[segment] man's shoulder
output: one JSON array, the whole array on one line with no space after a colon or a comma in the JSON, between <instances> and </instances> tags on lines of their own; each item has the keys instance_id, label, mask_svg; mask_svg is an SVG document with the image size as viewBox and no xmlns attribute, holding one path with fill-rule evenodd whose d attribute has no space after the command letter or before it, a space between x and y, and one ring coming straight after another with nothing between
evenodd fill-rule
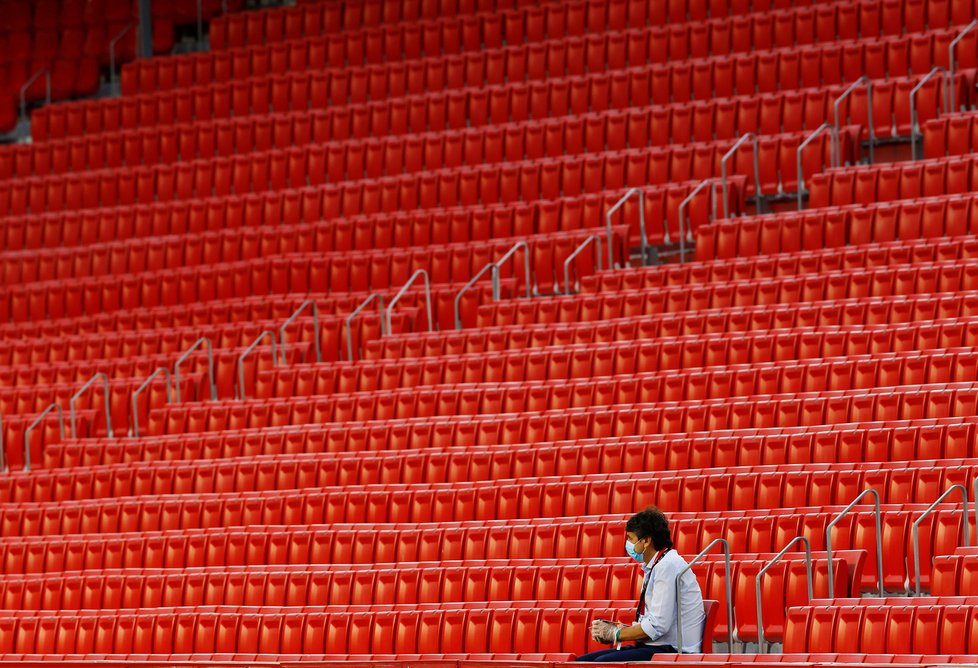
<instances>
[{"instance_id":1,"label":"man's shoulder","mask_svg":"<svg viewBox=\"0 0 978 668\"><path fill-rule=\"evenodd\" d=\"M688 565L688 563L684 557L677 551L673 549L668 552L663 558L663 564L667 564L669 568L678 570Z\"/></svg>"}]
</instances>

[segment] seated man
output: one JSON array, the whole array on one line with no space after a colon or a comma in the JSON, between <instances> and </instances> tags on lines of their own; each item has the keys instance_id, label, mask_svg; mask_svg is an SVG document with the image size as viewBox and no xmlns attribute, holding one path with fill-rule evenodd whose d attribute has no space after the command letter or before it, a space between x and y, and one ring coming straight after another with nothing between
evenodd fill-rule
<instances>
[{"instance_id":1,"label":"seated man","mask_svg":"<svg viewBox=\"0 0 978 668\"><path fill-rule=\"evenodd\" d=\"M629 662L650 660L655 653L673 653L677 652L676 609L676 576L689 565L673 548L667 518L657 508L651 507L634 515L626 524L626 553L641 564L644 572L643 588L638 602L635 624L629 625L596 619L592 625L592 638L614 646L610 649L593 652L577 657L576 661L597 662ZM706 616L701 591L693 572L686 571L679 582L679 599L681 607L683 653L700 653ZM634 644L622 645L632 640Z\"/></svg>"}]
</instances>

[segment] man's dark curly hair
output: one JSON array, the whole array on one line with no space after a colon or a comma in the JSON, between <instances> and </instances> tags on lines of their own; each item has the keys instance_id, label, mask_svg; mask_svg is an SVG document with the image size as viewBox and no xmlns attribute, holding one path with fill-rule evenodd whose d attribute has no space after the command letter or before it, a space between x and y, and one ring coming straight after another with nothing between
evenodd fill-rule
<instances>
[{"instance_id":1,"label":"man's dark curly hair","mask_svg":"<svg viewBox=\"0 0 978 668\"><path fill-rule=\"evenodd\" d=\"M640 540L651 538L654 548L660 550L673 547L667 518L658 508L651 506L633 516L626 522L626 532L633 532Z\"/></svg>"}]
</instances>

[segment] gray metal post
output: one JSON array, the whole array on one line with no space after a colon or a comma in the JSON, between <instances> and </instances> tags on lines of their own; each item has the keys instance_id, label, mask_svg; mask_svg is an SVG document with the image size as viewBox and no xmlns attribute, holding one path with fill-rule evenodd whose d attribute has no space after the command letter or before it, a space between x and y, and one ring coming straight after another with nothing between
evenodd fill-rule
<instances>
[{"instance_id":1,"label":"gray metal post","mask_svg":"<svg viewBox=\"0 0 978 668\"><path fill-rule=\"evenodd\" d=\"M721 172L724 220L729 218L729 211L727 169L726 167L728 159L734 156L737 150L746 141L751 141L753 148L753 165L755 181L755 199L757 203L757 212L761 213L761 203L763 198L759 173L759 154L758 137L753 133L745 133L725 154L721 160Z\"/></svg>"},{"instance_id":2,"label":"gray metal post","mask_svg":"<svg viewBox=\"0 0 978 668\"><path fill-rule=\"evenodd\" d=\"M432 311L430 288L430 280L427 271L419 269L412 275L401 289L395 294L386 310L386 330L388 334L392 333L392 313L395 305L403 295L420 276L424 281L425 298L428 326L428 331L434 331L434 323Z\"/></svg>"},{"instance_id":3,"label":"gray metal post","mask_svg":"<svg viewBox=\"0 0 978 668\"><path fill-rule=\"evenodd\" d=\"M944 68L935 65L911 91L910 96L911 124L911 139L912 159L916 160L920 159L917 147L917 137L921 135L920 131L916 106L916 98L918 93L927 82L934 76L942 73L945 79L944 112L948 114L948 97L953 89L953 84L949 74Z\"/></svg>"},{"instance_id":4,"label":"gray metal post","mask_svg":"<svg viewBox=\"0 0 978 668\"><path fill-rule=\"evenodd\" d=\"M159 374L164 374L166 382L167 403L172 403L171 375L169 369L165 367L159 367L134 391L131 398L132 424L133 437L139 438L138 396L146 389Z\"/></svg>"},{"instance_id":5,"label":"gray metal post","mask_svg":"<svg viewBox=\"0 0 978 668\"><path fill-rule=\"evenodd\" d=\"M129 23L110 40L109 47L109 78L110 84L114 84L118 76L116 72L116 47L119 41L132 29L137 28L137 24L133 23Z\"/></svg>"},{"instance_id":6,"label":"gray metal post","mask_svg":"<svg viewBox=\"0 0 978 668\"><path fill-rule=\"evenodd\" d=\"M678 212L680 251L680 264L684 261L686 252L685 248L687 241L692 242L693 240L691 228L691 220L688 226L684 226L686 208L703 188L709 186L711 189L712 213L711 222L715 221L717 213L716 193L717 179L711 178L705 180L698 185L693 190L679 205Z\"/></svg>"},{"instance_id":7,"label":"gray metal post","mask_svg":"<svg viewBox=\"0 0 978 668\"><path fill-rule=\"evenodd\" d=\"M870 163L874 163L875 157L874 151L875 139L875 132L873 118L872 93L872 82L868 76L862 76L849 86L833 103L834 113L834 122L832 138L833 143L832 152L832 166L841 168L841 149L840 134L841 124L839 110L842 102L861 86L865 86L867 90L867 104Z\"/></svg>"},{"instance_id":8,"label":"gray metal post","mask_svg":"<svg viewBox=\"0 0 978 668\"><path fill-rule=\"evenodd\" d=\"M498 265L493 262L489 262L474 276L462 287L455 297L454 302L454 318L456 331L463 328L461 320L460 307L460 301L465 292L472 288L477 281L488 271L491 273L493 296L494 300L498 300Z\"/></svg>"},{"instance_id":9,"label":"gray metal post","mask_svg":"<svg viewBox=\"0 0 978 668\"><path fill-rule=\"evenodd\" d=\"M807 583L809 600L814 599L812 563L810 541L806 536L798 536L793 539L770 561L758 572L755 581L756 611L758 630L758 643L759 651L763 653L764 644L763 619L761 595L761 580L768 570L781 560L796 543L803 542L805 547Z\"/></svg>"},{"instance_id":10,"label":"gray metal post","mask_svg":"<svg viewBox=\"0 0 978 668\"><path fill-rule=\"evenodd\" d=\"M27 105L26 94L29 89L39 77L43 75L46 81L46 104L50 105L51 99L51 71L47 68L42 68L33 74L21 88L19 92L20 112L22 118L26 118L27 114Z\"/></svg>"},{"instance_id":11,"label":"gray metal post","mask_svg":"<svg viewBox=\"0 0 978 668\"><path fill-rule=\"evenodd\" d=\"M186 351L179 357L174 366L173 382L175 390L176 402L178 403L182 402L180 382L180 366L196 349L202 345L206 346L210 392L212 402L217 400L217 393L214 372L213 347L211 340L207 337L201 337Z\"/></svg>"},{"instance_id":12,"label":"gray metal post","mask_svg":"<svg viewBox=\"0 0 978 668\"><path fill-rule=\"evenodd\" d=\"M273 366L277 366L277 344L275 332L271 330L263 330L245 350L238 359L237 363L239 384L239 392L240 398L243 402L247 398L245 386L244 369L244 362L248 355L267 337L271 339L271 346Z\"/></svg>"},{"instance_id":13,"label":"gray metal post","mask_svg":"<svg viewBox=\"0 0 978 668\"><path fill-rule=\"evenodd\" d=\"M956 491L960 491L963 499L963 527L965 548L970 545L968 517L969 501L967 488L960 484L954 484L944 491L914 522L912 526L913 553L914 557L915 592L916 597L920 595L920 573L919 534L919 526L921 522L935 511L937 507L947 496Z\"/></svg>"},{"instance_id":14,"label":"gray metal post","mask_svg":"<svg viewBox=\"0 0 978 668\"><path fill-rule=\"evenodd\" d=\"M312 314L315 343L316 363L322 363L319 320L318 308L314 300L305 300L285 322L279 329L280 356L282 365L286 364L286 329L304 310L311 307Z\"/></svg>"},{"instance_id":15,"label":"gray metal post","mask_svg":"<svg viewBox=\"0 0 978 668\"><path fill-rule=\"evenodd\" d=\"M63 441L65 437L64 412L62 407L56 403L52 403L28 426L24 433L24 457L25 471L31 471L31 462L29 444L30 446L30 435L33 430L47 415L52 410L57 410L60 436Z\"/></svg>"},{"instance_id":16,"label":"gray metal post","mask_svg":"<svg viewBox=\"0 0 978 668\"><path fill-rule=\"evenodd\" d=\"M797 187L797 209L800 211L803 207L803 198L805 193L803 172L802 169L802 160L803 150L819 135L824 132L829 132L830 138L830 154L831 162L835 163L834 148L831 143L832 135L832 126L828 123L823 123L805 139L796 151Z\"/></svg>"},{"instance_id":17,"label":"gray metal post","mask_svg":"<svg viewBox=\"0 0 978 668\"><path fill-rule=\"evenodd\" d=\"M495 264L495 268L493 272L494 300L500 300L499 269L515 255L516 251L522 249L524 252L524 277L526 284L526 298L532 297L532 281L530 265L530 252L529 247L526 241L517 241Z\"/></svg>"},{"instance_id":18,"label":"gray metal post","mask_svg":"<svg viewBox=\"0 0 978 668\"><path fill-rule=\"evenodd\" d=\"M566 259L564 263L564 294L571 295L570 278L570 267L573 260L591 244L596 244L597 252L595 257L596 261L595 265L598 271L602 271L602 241L599 235L592 234L587 237Z\"/></svg>"},{"instance_id":19,"label":"gray metal post","mask_svg":"<svg viewBox=\"0 0 978 668\"><path fill-rule=\"evenodd\" d=\"M644 201L644 192L638 188L630 188L609 210L606 214L607 254L607 268L614 269L613 255L612 216L633 196L637 196L639 205L639 219L641 246L642 262L643 266L647 264L648 247L649 247L645 222ZM665 225L664 236L664 243L669 243L668 225Z\"/></svg>"},{"instance_id":20,"label":"gray metal post","mask_svg":"<svg viewBox=\"0 0 978 668\"><path fill-rule=\"evenodd\" d=\"M111 422L110 399L109 378L104 372L97 372L69 399L69 406L71 433L73 439L78 438L76 430L76 419L75 402L85 391L101 378L103 384L104 404L105 415L107 431L107 436L113 439L113 432Z\"/></svg>"},{"instance_id":21,"label":"gray metal post","mask_svg":"<svg viewBox=\"0 0 978 668\"><path fill-rule=\"evenodd\" d=\"M137 55L142 58L147 58L153 56L153 34L152 21L151 0L139 0L139 37L137 45Z\"/></svg>"},{"instance_id":22,"label":"gray metal post","mask_svg":"<svg viewBox=\"0 0 978 668\"><path fill-rule=\"evenodd\" d=\"M351 322L359 313L363 309L375 299L379 300L379 320L381 337L386 334L384 322L384 303L383 296L379 293L372 293L344 320L344 326L346 335L348 356L348 361L354 361L353 353L352 340Z\"/></svg>"},{"instance_id":23,"label":"gray metal post","mask_svg":"<svg viewBox=\"0 0 978 668\"><path fill-rule=\"evenodd\" d=\"M958 35L949 46L949 78L951 83L950 96L950 108L956 111L956 95L954 89L954 77L956 66L955 50L958 43L970 32L978 25L978 19L973 19Z\"/></svg>"},{"instance_id":24,"label":"gray metal post","mask_svg":"<svg viewBox=\"0 0 978 668\"><path fill-rule=\"evenodd\" d=\"M878 590L880 598L884 596L882 557L882 545L880 499L879 493L874 489L869 488L863 491L826 526L826 550L828 561L828 598L834 598L834 589L832 555L832 546L831 531L837 523L851 511L862 498L869 494L873 495L874 501L876 529L878 583Z\"/></svg>"},{"instance_id":25,"label":"gray metal post","mask_svg":"<svg viewBox=\"0 0 978 668\"><path fill-rule=\"evenodd\" d=\"M730 550L728 542L724 539L719 538L714 540L692 559L684 569L677 574L675 582L677 637L677 653L683 654L683 645L680 598L680 581L683 575L706 556L717 545L722 546L725 559L725 590L727 606L728 630L731 652L733 654L733 642L735 622L731 584Z\"/></svg>"}]
</instances>

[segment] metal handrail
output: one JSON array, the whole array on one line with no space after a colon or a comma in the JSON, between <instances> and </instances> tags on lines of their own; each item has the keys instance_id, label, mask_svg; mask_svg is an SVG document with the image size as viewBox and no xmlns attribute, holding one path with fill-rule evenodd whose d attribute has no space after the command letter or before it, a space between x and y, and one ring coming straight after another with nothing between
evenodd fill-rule
<instances>
[{"instance_id":1,"label":"metal handrail","mask_svg":"<svg viewBox=\"0 0 978 668\"><path fill-rule=\"evenodd\" d=\"M498 260L494 263L496 268L492 273L493 288L495 300L499 300L501 296L500 281L500 268L515 255L516 251L522 249L524 252L524 277L526 284L526 298L532 297L531 275L530 262L530 250L527 241L518 241Z\"/></svg>"},{"instance_id":2,"label":"metal handrail","mask_svg":"<svg viewBox=\"0 0 978 668\"><path fill-rule=\"evenodd\" d=\"M613 252L612 217L633 195L638 195L639 211L639 220L642 260L643 267L646 263L649 247L645 222L644 201L644 192L638 188L631 188L612 206L606 214L607 258L607 268L614 269ZM669 240L668 226L666 225L664 241L668 244Z\"/></svg>"},{"instance_id":3,"label":"metal handrail","mask_svg":"<svg viewBox=\"0 0 978 668\"><path fill-rule=\"evenodd\" d=\"M920 580L919 529L920 523L935 511L937 507L948 495L957 490L961 492L963 500L963 515L962 519L965 547L970 546L968 515L969 501L967 488L961 484L954 484L949 487L914 521L912 528L915 586L915 595L920 596Z\"/></svg>"},{"instance_id":4,"label":"metal handrail","mask_svg":"<svg viewBox=\"0 0 978 668\"><path fill-rule=\"evenodd\" d=\"M763 620L761 593L761 580L768 570L781 560L796 543L803 542L805 547L807 582L809 602L814 598L812 563L810 540L804 536L798 536L793 539L770 561L758 572L755 581L756 611L758 631L758 649L763 652L764 643Z\"/></svg>"},{"instance_id":5,"label":"metal handrail","mask_svg":"<svg viewBox=\"0 0 978 668\"><path fill-rule=\"evenodd\" d=\"M729 158L735 155L736 152L745 141L751 140L753 147L753 162L755 182L755 199L758 203L758 211L760 211L760 203L762 196L759 163L759 151L758 138L756 134L749 132L742 136L724 155L721 160L721 173L723 205L723 213L725 219L729 218L728 186L726 165Z\"/></svg>"},{"instance_id":6,"label":"metal handrail","mask_svg":"<svg viewBox=\"0 0 978 668\"><path fill-rule=\"evenodd\" d=\"M386 310L387 334L389 334L393 331L392 322L392 312L394 307L399 300L419 276L423 276L424 280L425 297L428 326L429 332L434 331L434 323L432 313L430 287L430 279L427 271L423 269L418 269L408 280L395 295L390 302Z\"/></svg>"},{"instance_id":7,"label":"metal handrail","mask_svg":"<svg viewBox=\"0 0 978 668\"><path fill-rule=\"evenodd\" d=\"M954 111L956 103L954 87L955 61L955 48L960 41L972 30L978 25L978 19L973 19L958 35L950 44L948 52L949 58L949 65L948 72L950 83L950 108Z\"/></svg>"},{"instance_id":8,"label":"metal handrail","mask_svg":"<svg viewBox=\"0 0 978 668\"><path fill-rule=\"evenodd\" d=\"M832 126L826 122L821 125L815 130L801 143L796 151L797 187L797 207L799 211L803 209L803 198L805 193L804 182L804 178L802 168L802 160L803 150L817 137L822 133L828 131L831 139ZM830 154L831 162L835 162L834 149L830 142Z\"/></svg>"},{"instance_id":9,"label":"metal handrail","mask_svg":"<svg viewBox=\"0 0 978 668\"><path fill-rule=\"evenodd\" d=\"M864 75L859 78L848 87L834 102L834 123L832 137L833 144L832 151L832 163L834 167L841 167L841 148L840 135L841 127L839 113L841 103L853 93L859 86L864 85L867 91L867 110L869 143L870 163L874 163L875 159L874 149L875 141L875 132L873 118L872 91L873 86L870 78Z\"/></svg>"},{"instance_id":10,"label":"metal handrail","mask_svg":"<svg viewBox=\"0 0 978 668\"><path fill-rule=\"evenodd\" d=\"M133 393L131 399L132 421L132 427L133 437L139 438L139 426L138 397L152 382L160 373L164 373L166 380L166 384L167 404L172 403L172 381L170 371L167 367L158 367Z\"/></svg>"},{"instance_id":11,"label":"metal handrail","mask_svg":"<svg viewBox=\"0 0 978 668\"><path fill-rule=\"evenodd\" d=\"M277 366L277 344L275 334L273 330L265 330L261 332L239 357L237 362L239 386L239 397L243 402L247 397L245 388L244 369L244 359L267 337L271 337L271 342L272 358L273 366Z\"/></svg>"},{"instance_id":12,"label":"metal handrail","mask_svg":"<svg viewBox=\"0 0 978 668\"><path fill-rule=\"evenodd\" d=\"M25 471L29 472L31 469L31 464L29 444L30 444L30 435L32 431L47 415L53 409L57 409L59 418L59 430L61 439L65 440L65 435L64 412L62 407L55 402L45 408L24 432L24 457Z\"/></svg>"},{"instance_id":13,"label":"metal handrail","mask_svg":"<svg viewBox=\"0 0 978 668\"><path fill-rule=\"evenodd\" d=\"M197 32L197 40L198 44L203 43L203 0L196 0Z\"/></svg>"},{"instance_id":14,"label":"metal handrail","mask_svg":"<svg viewBox=\"0 0 978 668\"><path fill-rule=\"evenodd\" d=\"M682 654L683 648L680 593L680 580L683 575L712 551L714 546L721 545L725 559L725 582L728 625L728 633L731 640L731 653L733 652L734 612L731 585L730 551L729 544L725 539L716 538L688 563L686 567L677 574L675 582L677 637L677 653Z\"/></svg>"},{"instance_id":15,"label":"metal handrail","mask_svg":"<svg viewBox=\"0 0 978 668\"><path fill-rule=\"evenodd\" d=\"M51 73L49 68L45 67L34 73L20 89L19 93L20 109L21 117L26 118L26 106L27 108L26 95L27 91L40 76L44 75L46 79L46 104L51 104Z\"/></svg>"},{"instance_id":16,"label":"metal handrail","mask_svg":"<svg viewBox=\"0 0 978 668\"><path fill-rule=\"evenodd\" d=\"M916 104L916 100L917 94L930 79L937 74L942 73L945 81L944 86L945 90L944 99L944 114L948 113L948 97L953 89L953 83L947 70L939 66L934 66L910 92L911 130L911 140L912 160L918 160L917 137L921 135L919 125Z\"/></svg>"},{"instance_id":17,"label":"metal handrail","mask_svg":"<svg viewBox=\"0 0 978 668\"><path fill-rule=\"evenodd\" d=\"M285 322L279 329L279 350L281 363L286 365L286 340L285 336L287 327L307 308L311 306L315 341L316 363L322 363L320 335L318 307L315 301L310 299L303 302L298 308Z\"/></svg>"},{"instance_id":18,"label":"metal handrail","mask_svg":"<svg viewBox=\"0 0 978 668\"><path fill-rule=\"evenodd\" d=\"M180 380L180 365L184 361L202 344L206 344L208 364L210 391L212 401L217 401L217 393L214 375L213 346L211 340L207 337L200 337L193 345L179 357L174 366L173 382L175 390L176 402L178 403L182 402Z\"/></svg>"},{"instance_id":19,"label":"metal handrail","mask_svg":"<svg viewBox=\"0 0 978 668\"><path fill-rule=\"evenodd\" d=\"M131 30L137 26L136 22L132 22L127 25L111 39L109 46L109 70L110 84L114 84L116 79L116 69L115 64L116 58L115 54L116 46L121 39Z\"/></svg>"},{"instance_id":20,"label":"metal handrail","mask_svg":"<svg viewBox=\"0 0 978 668\"><path fill-rule=\"evenodd\" d=\"M107 374L103 372L97 372L69 399L69 407L71 434L73 439L77 438L75 411L75 402L91 385L101 377L103 383L105 419L106 419L107 435L108 438L114 438L111 423L110 398L109 381Z\"/></svg>"},{"instance_id":21,"label":"metal handrail","mask_svg":"<svg viewBox=\"0 0 978 668\"><path fill-rule=\"evenodd\" d=\"M704 187L710 186L711 190L712 208L712 218L711 222L716 220L717 214L716 189L718 179L714 178L709 178L700 183L680 204L678 210L678 214L680 245L680 263L684 260L686 252L685 247L688 238L689 242L693 241L691 230L692 223L690 222L688 226L684 227L685 213L687 206Z\"/></svg>"},{"instance_id":22,"label":"metal handrail","mask_svg":"<svg viewBox=\"0 0 978 668\"><path fill-rule=\"evenodd\" d=\"M454 299L454 315L455 329L460 331L463 327L460 312L460 304L463 294L473 287L476 282L484 275L486 271L490 271L492 279L494 299L499 299L495 296L496 292L496 283L498 279L498 265L493 262L489 262L466 283L456 295Z\"/></svg>"},{"instance_id":23,"label":"metal handrail","mask_svg":"<svg viewBox=\"0 0 978 668\"><path fill-rule=\"evenodd\" d=\"M384 300L382 294L378 293L371 293L344 321L346 337L348 357L348 361L354 361L353 352L351 323L361 310L371 303L375 298L379 300L380 316L380 324L381 336L385 335L385 331L383 314L384 310Z\"/></svg>"},{"instance_id":24,"label":"metal handrail","mask_svg":"<svg viewBox=\"0 0 978 668\"><path fill-rule=\"evenodd\" d=\"M592 234L587 237L564 261L564 280L565 294L571 295L570 280L570 265L576 257L592 243L596 243L597 247L596 266L598 271L602 271L602 243L600 235Z\"/></svg>"},{"instance_id":25,"label":"metal handrail","mask_svg":"<svg viewBox=\"0 0 978 668\"><path fill-rule=\"evenodd\" d=\"M874 498L876 529L878 586L880 598L884 595L882 555L881 514L880 507L880 494L874 489L870 488L863 491L826 526L826 550L828 562L828 598L834 598L833 566L832 561L831 531L838 522L844 517L868 494L872 494Z\"/></svg>"}]
</instances>

